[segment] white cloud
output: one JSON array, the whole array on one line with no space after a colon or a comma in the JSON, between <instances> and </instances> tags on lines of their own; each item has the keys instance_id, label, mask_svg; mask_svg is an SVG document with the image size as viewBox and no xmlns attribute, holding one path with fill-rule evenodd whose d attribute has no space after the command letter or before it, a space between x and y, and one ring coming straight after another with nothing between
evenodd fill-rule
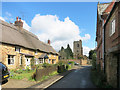
<instances>
[{"instance_id":1,"label":"white cloud","mask_svg":"<svg viewBox=\"0 0 120 90\"><path fill-rule=\"evenodd\" d=\"M80 36L80 30L78 26L72 21L68 18L70 17L67 17L63 20L65 21L60 21L58 16L54 15L44 15L36 14L31 23L31 31L37 35L41 41L46 42L47 42L48 38L49 39L51 40L51 44L57 51L60 50L61 46L62 46L66 47L68 43L69 45L70 43L71 48L73 48L73 41L77 41L81 39L81 40L85 41L90 39L90 35L89 34L85 34L85 36L83 37Z\"/></svg>"},{"instance_id":2,"label":"white cloud","mask_svg":"<svg viewBox=\"0 0 120 90\"><path fill-rule=\"evenodd\" d=\"M6 20L2 17L0 17L1 20L5 21Z\"/></svg>"},{"instance_id":3,"label":"white cloud","mask_svg":"<svg viewBox=\"0 0 120 90\"><path fill-rule=\"evenodd\" d=\"M89 56L89 52L90 50L94 50L94 48L90 48L86 46L83 46L83 54L87 56Z\"/></svg>"},{"instance_id":4,"label":"white cloud","mask_svg":"<svg viewBox=\"0 0 120 90\"><path fill-rule=\"evenodd\" d=\"M85 41L90 39L91 38L89 34L85 34L85 37L81 37L83 38L81 39Z\"/></svg>"},{"instance_id":5,"label":"white cloud","mask_svg":"<svg viewBox=\"0 0 120 90\"><path fill-rule=\"evenodd\" d=\"M23 24L23 28L29 31L30 31L31 27L25 22L27 21L22 20Z\"/></svg>"},{"instance_id":6,"label":"white cloud","mask_svg":"<svg viewBox=\"0 0 120 90\"><path fill-rule=\"evenodd\" d=\"M12 16L11 13L7 12L5 14L10 17Z\"/></svg>"}]
</instances>

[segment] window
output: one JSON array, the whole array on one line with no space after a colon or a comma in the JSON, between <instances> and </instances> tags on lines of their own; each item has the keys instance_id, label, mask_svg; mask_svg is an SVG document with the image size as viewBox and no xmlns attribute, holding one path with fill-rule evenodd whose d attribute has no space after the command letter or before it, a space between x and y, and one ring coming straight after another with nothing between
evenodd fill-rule
<instances>
[{"instance_id":1,"label":"window","mask_svg":"<svg viewBox=\"0 0 120 90\"><path fill-rule=\"evenodd\" d=\"M79 44L77 44L77 47L79 47Z\"/></svg>"},{"instance_id":2,"label":"window","mask_svg":"<svg viewBox=\"0 0 120 90\"><path fill-rule=\"evenodd\" d=\"M14 56L12 55L8 55L8 65L14 64Z\"/></svg>"},{"instance_id":3,"label":"window","mask_svg":"<svg viewBox=\"0 0 120 90\"><path fill-rule=\"evenodd\" d=\"M79 50L76 51L79 52Z\"/></svg>"},{"instance_id":4,"label":"window","mask_svg":"<svg viewBox=\"0 0 120 90\"><path fill-rule=\"evenodd\" d=\"M17 47L16 45L15 50L16 52L20 52L20 47Z\"/></svg>"},{"instance_id":5,"label":"window","mask_svg":"<svg viewBox=\"0 0 120 90\"><path fill-rule=\"evenodd\" d=\"M43 63L43 59L39 59L41 65Z\"/></svg>"},{"instance_id":6,"label":"window","mask_svg":"<svg viewBox=\"0 0 120 90\"><path fill-rule=\"evenodd\" d=\"M115 19L113 19L110 26L110 36L112 36L115 32Z\"/></svg>"},{"instance_id":7,"label":"window","mask_svg":"<svg viewBox=\"0 0 120 90\"><path fill-rule=\"evenodd\" d=\"M55 59L52 59L52 64L54 64Z\"/></svg>"},{"instance_id":8,"label":"window","mask_svg":"<svg viewBox=\"0 0 120 90\"><path fill-rule=\"evenodd\" d=\"M51 60L52 59L48 59L48 63L50 64Z\"/></svg>"},{"instance_id":9,"label":"window","mask_svg":"<svg viewBox=\"0 0 120 90\"><path fill-rule=\"evenodd\" d=\"M35 51L35 55L37 55L37 51Z\"/></svg>"},{"instance_id":10,"label":"window","mask_svg":"<svg viewBox=\"0 0 120 90\"><path fill-rule=\"evenodd\" d=\"M22 56L20 56L20 65L22 65Z\"/></svg>"},{"instance_id":11,"label":"window","mask_svg":"<svg viewBox=\"0 0 120 90\"><path fill-rule=\"evenodd\" d=\"M49 54L49 58L51 55L52 54Z\"/></svg>"}]
</instances>

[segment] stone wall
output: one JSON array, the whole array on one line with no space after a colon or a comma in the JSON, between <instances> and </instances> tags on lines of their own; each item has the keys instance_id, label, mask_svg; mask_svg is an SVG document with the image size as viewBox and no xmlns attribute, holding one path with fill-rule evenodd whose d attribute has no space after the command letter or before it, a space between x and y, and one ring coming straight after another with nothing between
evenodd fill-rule
<instances>
[{"instance_id":1,"label":"stone wall","mask_svg":"<svg viewBox=\"0 0 120 90\"><path fill-rule=\"evenodd\" d=\"M73 61L82 65L89 65L90 64L90 60L70 60L68 61Z\"/></svg>"},{"instance_id":2,"label":"stone wall","mask_svg":"<svg viewBox=\"0 0 120 90\"><path fill-rule=\"evenodd\" d=\"M116 87L117 87L117 56L114 55L116 54L108 54L106 57L106 69L107 81L111 86Z\"/></svg>"}]
</instances>

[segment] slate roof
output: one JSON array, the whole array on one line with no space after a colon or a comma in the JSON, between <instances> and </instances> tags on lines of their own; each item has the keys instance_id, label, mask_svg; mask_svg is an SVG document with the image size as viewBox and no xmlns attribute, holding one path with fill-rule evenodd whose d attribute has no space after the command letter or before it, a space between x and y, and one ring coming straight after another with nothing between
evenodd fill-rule
<instances>
[{"instance_id":1,"label":"slate roof","mask_svg":"<svg viewBox=\"0 0 120 90\"><path fill-rule=\"evenodd\" d=\"M17 30L19 29L15 26L13 25L15 24L10 24L4 21L0 20L0 34L3 34L1 35L0 36L0 42L9 44L16 45L31 49L42 51L48 53L58 54L53 48L53 47L48 44L45 43L39 40L37 36L30 32L22 28L20 29L22 30Z\"/></svg>"},{"instance_id":2,"label":"slate roof","mask_svg":"<svg viewBox=\"0 0 120 90\"><path fill-rule=\"evenodd\" d=\"M102 3L97 5L98 9L98 14L101 15L103 15L101 14L105 11L103 10L107 10L106 9L109 5L111 3Z\"/></svg>"}]
</instances>

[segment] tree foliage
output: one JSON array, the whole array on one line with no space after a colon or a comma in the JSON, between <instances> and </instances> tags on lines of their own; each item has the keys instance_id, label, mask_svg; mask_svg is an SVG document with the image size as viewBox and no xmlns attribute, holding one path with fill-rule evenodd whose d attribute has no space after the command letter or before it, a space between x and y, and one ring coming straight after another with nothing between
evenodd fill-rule
<instances>
[{"instance_id":1,"label":"tree foliage","mask_svg":"<svg viewBox=\"0 0 120 90\"><path fill-rule=\"evenodd\" d=\"M72 49L71 49L69 44L68 44L66 49L63 48L65 47L61 47L61 50L59 52L61 57L63 57L63 59L69 59L73 58L73 54Z\"/></svg>"},{"instance_id":2,"label":"tree foliage","mask_svg":"<svg viewBox=\"0 0 120 90\"><path fill-rule=\"evenodd\" d=\"M95 53L95 50L90 50L89 53L89 59L92 59L92 55Z\"/></svg>"},{"instance_id":3,"label":"tree foliage","mask_svg":"<svg viewBox=\"0 0 120 90\"><path fill-rule=\"evenodd\" d=\"M92 69L96 69L96 53L94 52L92 56Z\"/></svg>"}]
</instances>

